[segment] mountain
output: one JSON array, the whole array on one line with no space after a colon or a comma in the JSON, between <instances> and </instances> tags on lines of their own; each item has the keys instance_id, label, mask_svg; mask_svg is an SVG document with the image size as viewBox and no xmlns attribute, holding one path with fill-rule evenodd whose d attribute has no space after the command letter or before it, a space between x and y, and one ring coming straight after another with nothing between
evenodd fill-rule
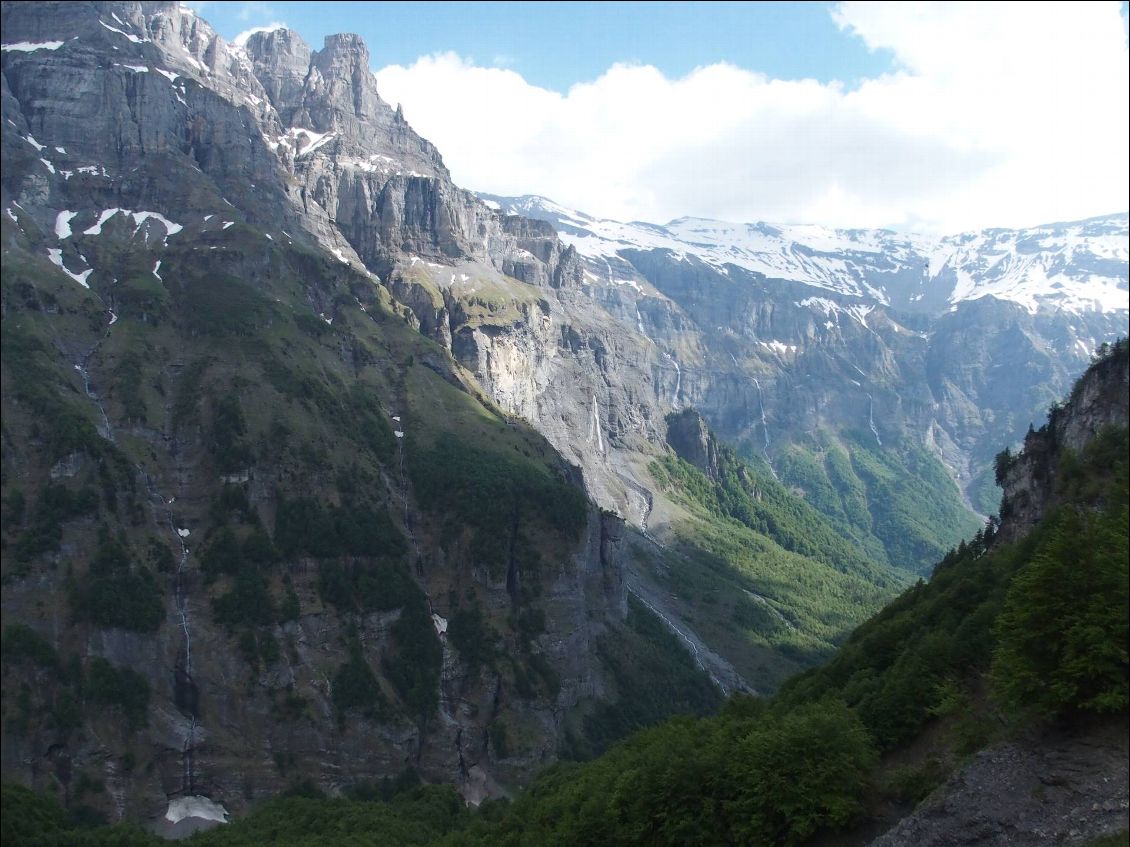
<instances>
[{"instance_id":1,"label":"mountain","mask_svg":"<svg viewBox=\"0 0 1130 847\"><path fill-rule=\"evenodd\" d=\"M827 659L846 635L978 524L954 481L993 480L993 458L1052 400L1099 340L1125 329L1126 311L1052 315L987 296L934 316L664 250L626 250L627 257L586 258L547 222L503 213L453 183L438 151L379 97L365 45L353 35L329 36L320 51L280 28L229 46L194 12L173 2L4 3L0 200L3 414L4 774L59 791L70 807L176 827L221 817L300 782L331 791L396 774L452 783L471 802L511 792L560 755L587 756L673 712L707 713L735 689L769 693L791 674Z\"/></svg>"},{"instance_id":2,"label":"mountain","mask_svg":"<svg viewBox=\"0 0 1130 847\"><path fill-rule=\"evenodd\" d=\"M628 616L624 522L587 499L579 472L526 423L503 412L391 294L403 278L464 280L490 297L466 304L464 316L505 308L538 314L540 288L568 271L571 254L544 226L508 223L451 183L438 153L378 98L363 43L337 35L315 52L285 30L259 34L237 49L178 3L3 4L2 174L3 442L4 775L57 788L69 805L133 820L215 820L305 778L333 788L408 770L455 784L473 801L523 781L581 731L585 713L616 698L617 686L601 654L605 642L620 644L642 684L665 688L648 709L710 709L719 695L667 631Z\"/></svg>"},{"instance_id":3,"label":"mountain","mask_svg":"<svg viewBox=\"0 0 1130 847\"><path fill-rule=\"evenodd\" d=\"M945 237L909 235L880 230L838 230L815 226L740 224L685 218L662 225L601 220L535 196L511 198L480 194L494 208L550 222L585 261L585 282L592 295L631 329L654 340L670 363L679 364L679 344L691 348L694 357L670 402L698 407L723 437L784 466L775 468L783 479L812 496L835 482L826 468L810 467L825 452L828 431L838 440L851 430L878 448L902 434L943 462L962 487L968 506L987 514L997 505L990 464L997 445L1015 441L1071 383L1097 346L1125 334L1130 306L1127 278L1127 214L1018 230L996 229ZM902 565L926 564L945 547L932 544L927 552L891 551ZM945 500L949 493L935 489L930 496ZM886 547L894 538L879 536Z\"/></svg>"},{"instance_id":4,"label":"mountain","mask_svg":"<svg viewBox=\"0 0 1130 847\"><path fill-rule=\"evenodd\" d=\"M679 717L634 735L593 761L550 767L511 802L464 809L450 789L401 780L327 799L309 788L275 799L231 826L208 833L199 842L211 845L353 843L394 845L691 844L838 844L905 845L1116 844L1126 839L1128 770L1127 597L1130 348L1125 340L1103 349L1045 425L1030 434L1018 457L1003 450L996 466L1005 488L1000 518L947 554L928 581L917 583L853 633L829 664L794 678L774 698L733 697L711 718ZM5 787L5 837L31 832L34 845L80 835L58 802L20 787ZM716 478L733 458L701 435L704 426L690 414L671 421L676 441ZM86 833L93 843L153 843L141 834L119 827Z\"/></svg>"},{"instance_id":5,"label":"mountain","mask_svg":"<svg viewBox=\"0 0 1130 847\"><path fill-rule=\"evenodd\" d=\"M453 184L438 152L378 96L364 45L354 36L332 36L315 52L288 30L263 32L230 46L188 8L174 3L2 4L2 258L3 754L4 776L51 789L82 815L157 822L172 834L240 811L299 782L333 791L398 774L454 784L469 802L510 792L559 755L592 755L632 730L676 712L709 713L733 689L770 690L794 670L812 665L907 579L838 536L828 521L761 470L720 449L722 475L706 476L667 447L670 407L653 388L655 344L631 336L584 291L582 260L543 222L501 215Z\"/></svg>"},{"instance_id":6,"label":"mountain","mask_svg":"<svg viewBox=\"0 0 1130 847\"><path fill-rule=\"evenodd\" d=\"M538 196L508 197L479 193L480 197L503 212L551 222L564 240L589 260L620 259L633 251L667 251L684 260L692 258L724 273L730 265L761 278L789 281L858 299L864 304L932 314L964 302L990 297L1023 305L1029 312L1121 312L1127 310L1128 217L1126 213L1020 230L993 229L943 237L902 234L887 230L844 230L812 225L739 224L684 217L663 225L598 219Z\"/></svg>"}]
</instances>

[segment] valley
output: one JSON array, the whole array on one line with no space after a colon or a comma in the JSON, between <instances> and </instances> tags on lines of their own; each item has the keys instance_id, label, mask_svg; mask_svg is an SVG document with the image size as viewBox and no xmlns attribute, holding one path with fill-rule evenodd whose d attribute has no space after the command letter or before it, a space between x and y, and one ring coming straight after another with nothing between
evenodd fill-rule
<instances>
[{"instance_id":1,"label":"valley","mask_svg":"<svg viewBox=\"0 0 1130 847\"><path fill-rule=\"evenodd\" d=\"M837 812L796 837L853 821L877 756L913 737L937 702L891 700L910 687L925 697L962 661L947 651L868 665L855 647L906 604L941 602L946 567L965 574L982 552L1000 562L992 609L1027 555L1054 543L1036 529L1062 501L1117 508L1103 481L1056 494L1038 473L999 474L1002 449L1085 452L1104 425L1125 427L1125 379L1109 364L1099 417L1045 443L1032 434L1052 408L1052 431L1080 418L1059 410L1094 362L1123 361L1130 317L1126 213L1023 230L994 229L939 238L879 231L679 219L664 225L601 220L535 196L478 195L453 183L440 152L379 94L367 47L357 35L329 35L320 51L281 27L229 44L190 8L171 2L3 3L2 248L4 777L59 799L67 811L10 790L62 834L73 813L177 836L204 822L249 821L202 836L220 843L271 841L258 809L321 817L325 795L365 827L406 827L400 843L683 843L648 803L721 780L737 786L719 823L772 816L746 778L718 764L736 744L768 781L777 747L843 740ZM632 805L606 781L627 770L672 778L609 830L565 808L601 795ZM1122 466L1107 434L1105 460L1083 458L1083 477L1105 480ZM748 842L740 821L702 843ZM816 705L829 690L846 705L821 716ZM987 532L1024 552L991 552ZM659 769L665 756L694 766Z\"/></svg>"}]
</instances>

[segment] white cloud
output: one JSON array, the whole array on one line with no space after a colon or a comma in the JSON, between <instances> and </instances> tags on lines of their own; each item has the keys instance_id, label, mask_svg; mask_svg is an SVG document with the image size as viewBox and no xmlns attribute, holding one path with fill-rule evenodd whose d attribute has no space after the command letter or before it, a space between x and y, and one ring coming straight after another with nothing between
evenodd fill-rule
<instances>
[{"instance_id":1,"label":"white cloud","mask_svg":"<svg viewBox=\"0 0 1130 847\"><path fill-rule=\"evenodd\" d=\"M271 32L280 29L287 29L288 27L286 23L276 21L266 25L254 27L245 30L241 32L232 40L232 44L237 47L241 48L245 47L250 37L255 34Z\"/></svg>"},{"instance_id":2,"label":"white cloud","mask_svg":"<svg viewBox=\"0 0 1130 847\"><path fill-rule=\"evenodd\" d=\"M837 83L776 80L726 63L699 68L677 80L650 66L616 64L595 81L575 85L565 95L531 85L512 69L479 66L450 53L421 58L409 67L390 66L377 71L384 99L403 104L408 121L442 151L457 183L501 194L538 193L591 213L615 218L663 221L682 215L942 230L1034 224L1128 209L1130 97L1126 42L1118 3L1064 4L843 4L834 12L841 29L895 55L901 69L849 89Z\"/></svg>"}]
</instances>

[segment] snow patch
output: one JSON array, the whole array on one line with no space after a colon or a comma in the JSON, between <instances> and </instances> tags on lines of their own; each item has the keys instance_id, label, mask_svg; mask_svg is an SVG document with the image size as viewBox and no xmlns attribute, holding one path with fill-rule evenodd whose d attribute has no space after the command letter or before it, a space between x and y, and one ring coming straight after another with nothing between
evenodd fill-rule
<instances>
[{"instance_id":1,"label":"snow patch","mask_svg":"<svg viewBox=\"0 0 1130 847\"><path fill-rule=\"evenodd\" d=\"M165 817L169 821L174 824L178 823L186 818L194 817L223 823L227 823L229 814L223 805L206 797L197 795L176 798L170 801Z\"/></svg>"},{"instance_id":2,"label":"snow patch","mask_svg":"<svg viewBox=\"0 0 1130 847\"><path fill-rule=\"evenodd\" d=\"M794 344L789 344L776 340L760 341L761 345L781 355L794 354L798 351L798 346Z\"/></svg>"},{"instance_id":3,"label":"snow patch","mask_svg":"<svg viewBox=\"0 0 1130 847\"><path fill-rule=\"evenodd\" d=\"M92 272L92 268L77 274L67 269L62 259L62 250L58 248L48 248L48 259L70 277L85 288L89 288L88 279Z\"/></svg>"},{"instance_id":4,"label":"snow patch","mask_svg":"<svg viewBox=\"0 0 1130 847\"><path fill-rule=\"evenodd\" d=\"M141 43L151 41L147 38L142 38L111 26L100 20L99 22L101 26L110 31L123 36L133 43Z\"/></svg>"},{"instance_id":5,"label":"snow patch","mask_svg":"<svg viewBox=\"0 0 1130 847\"><path fill-rule=\"evenodd\" d=\"M146 221L152 219L157 221L165 227L167 237L178 233L183 230L183 226L168 219L160 213L149 211L134 211L126 209L114 208L102 211L97 222L83 232L87 235L101 235L103 226L119 212L124 216L133 218L136 227L135 232L140 229Z\"/></svg>"},{"instance_id":6,"label":"snow patch","mask_svg":"<svg viewBox=\"0 0 1130 847\"><path fill-rule=\"evenodd\" d=\"M294 147L295 151L295 158L307 155L332 140L335 136L334 132L320 133L313 130L299 127L292 127L287 132L287 134L276 143Z\"/></svg>"},{"instance_id":7,"label":"snow patch","mask_svg":"<svg viewBox=\"0 0 1130 847\"><path fill-rule=\"evenodd\" d=\"M49 50L53 51L58 49L66 42L62 41L49 41L45 42L22 42L0 45L0 50L7 52L33 52L39 50Z\"/></svg>"},{"instance_id":8,"label":"snow patch","mask_svg":"<svg viewBox=\"0 0 1130 847\"><path fill-rule=\"evenodd\" d=\"M122 210L117 208L107 209L102 211L97 222L90 227L83 231L85 235L100 235L104 224L110 220L113 216ZM84 169L79 168L81 173Z\"/></svg>"},{"instance_id":9,"label":"snow patch","mask_svg":"<svg viewBox=\"0 0 1130 847\"><path fill-rule=\"evenodd\" d=\"M54 227L57 238L61 240L70 237L72 234L70 223L77 214L76 212L65 210L57 214Z\"/></svg>"}]
</instances>

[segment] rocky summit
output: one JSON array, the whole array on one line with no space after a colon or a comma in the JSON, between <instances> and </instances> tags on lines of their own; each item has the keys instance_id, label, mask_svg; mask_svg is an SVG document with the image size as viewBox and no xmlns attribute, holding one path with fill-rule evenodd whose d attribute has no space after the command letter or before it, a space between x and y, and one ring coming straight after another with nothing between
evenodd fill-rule
<instances>
[{"instance_id":1,"label":"rocky summit","mask_svg":"<svg viewBox=\"0 0 1130 847\"><path fill-rule=\"evenodd\" d=\"M230 45L189 8L174 2L2 3L2 58L4 775L90 802L109 818L159 822L169 834L226 817L300 782L329 791L410 772L455 785L468 802L509 795L560 756L584 757L674 712L706 713L732 692L772 693L787 676L825 660L850 630L977 528L998 503L994 459L1063 395L1099 346L1128 332L1127 215L1013 231L993 230L937 239L884 232L681 219L664 225L602 221L539 198L478 195L454 185L439 152L379 95L366 45L355 35L332 35L316 50L286 28L259 32Z\"/></svg>"}]
</instances>

